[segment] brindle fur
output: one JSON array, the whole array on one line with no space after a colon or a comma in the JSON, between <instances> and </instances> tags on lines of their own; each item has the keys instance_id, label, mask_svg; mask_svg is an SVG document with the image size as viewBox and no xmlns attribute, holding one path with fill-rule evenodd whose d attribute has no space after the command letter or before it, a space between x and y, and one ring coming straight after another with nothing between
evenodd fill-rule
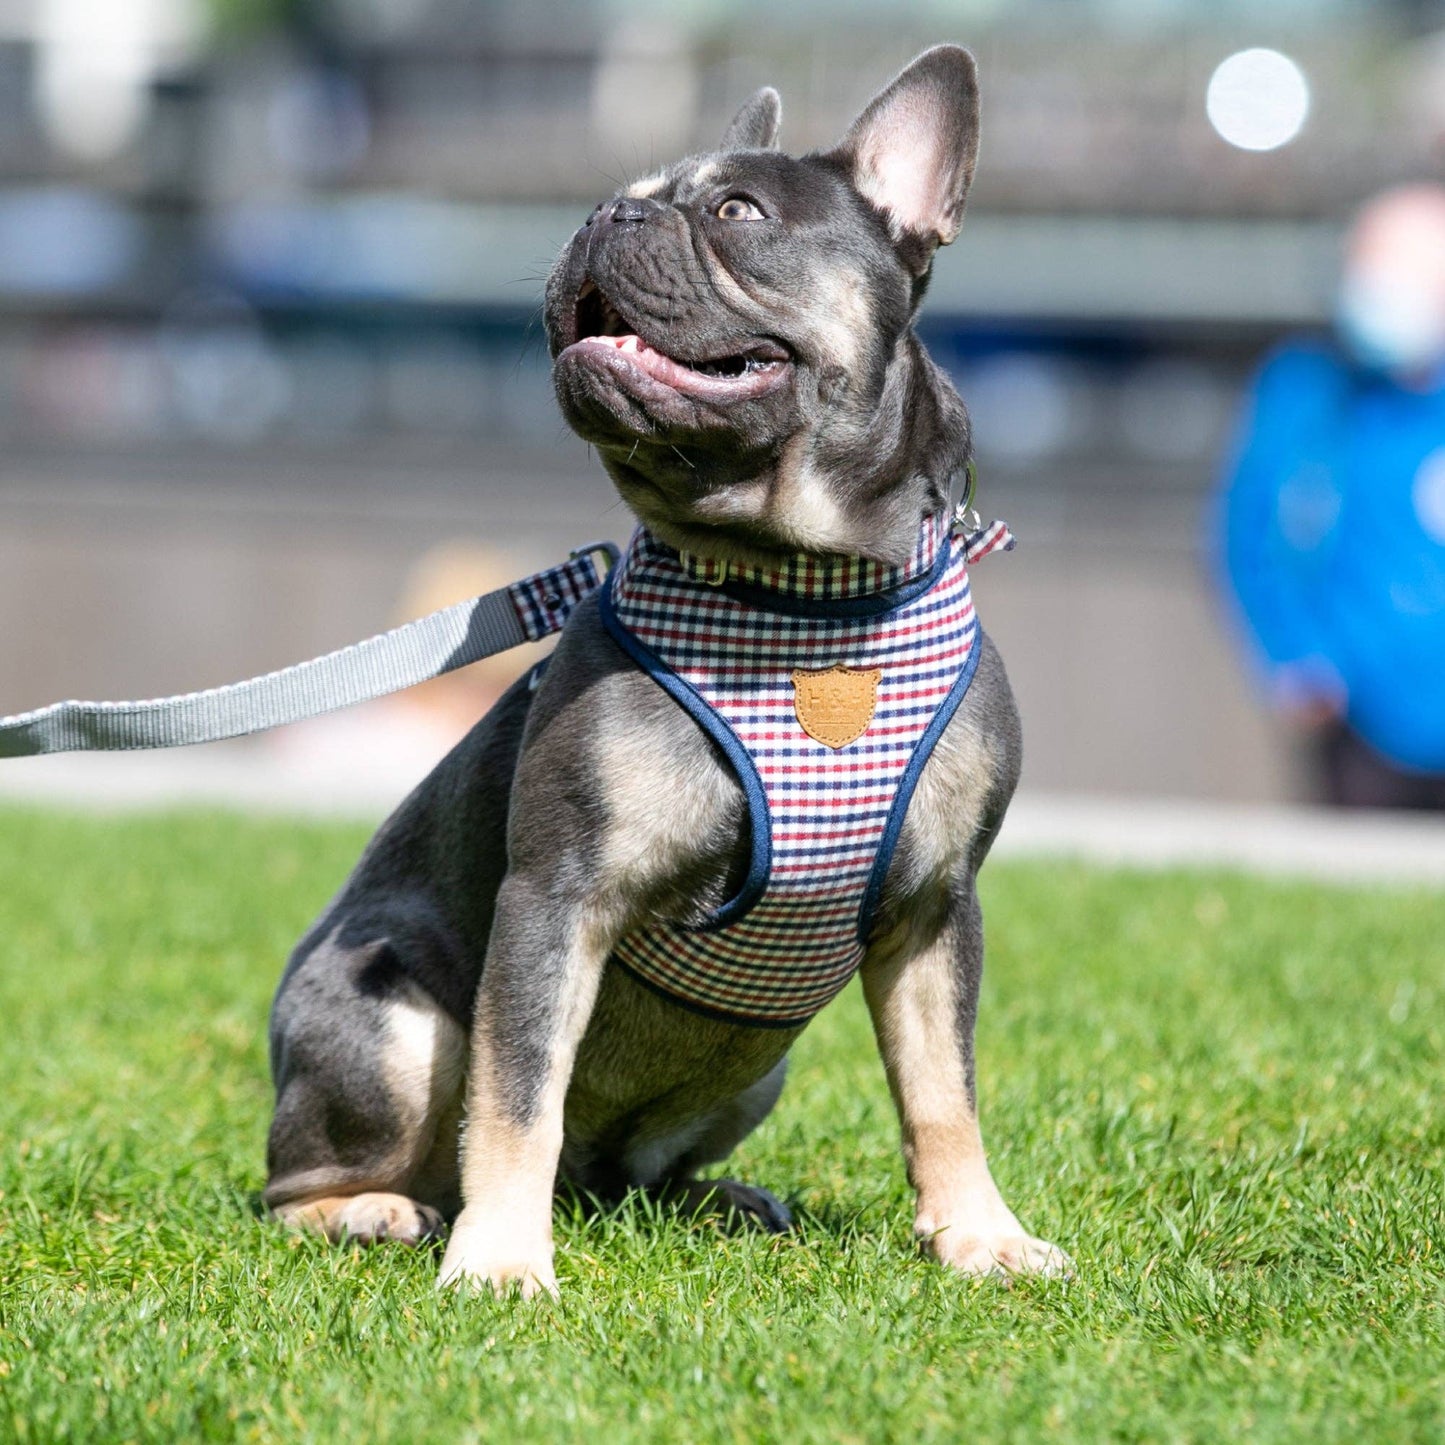
<instances>
[{"instance_id":1,"label":"brindle fur","mask_svg":"<svg viewBox=\"0 0 1445 1445\"><path fill-rule=\"evenodd\" d=\"M702 1017L657 997L607 962L617 938L650 922L697 923L736 892L749 863L743 792L714 743L611 641L590 598L575 612L539 685L519 682L383 825L342 890L293 954L272 1011L271 1046L278 1101L269 1144L267 1202L287 1222L341 1236L421 1240L455 1217L443 1279L554 1289L549 1198L559 1177L606 1199L640 1186L704 1208L696 1170L724 1159L776 1102L795 1030L757 1029ZM976 89L967 52L943 46L923 56L869 107L835 152L796 160L774 153L778 97L765 90L739 112L720 154L686 160L635 188L619 222L604 205L563 254L548 285L547 323L555 355L577 338L577 293L590 278L652 345L686 361L726 354L761 336L784 341L794 359L785 387L731 408L638 392L621 369L557 363L557 393L571 425L592 442L631 507L665 539L714 555L753 560L805 547L899 560L969 457L967 412L910 330L934 248L956 233L976 145ZM975 681L923 772L888 877L862 973L899 1112L925 1246L963 1270L1062 1269L1064 1256L1024 1233L993 1188L978 1141L972 1052L983 937L973 883L1017 782L1021 744L1014 705L998 655L986 637ZM914 156L933 139L928 205L889 189L889 148L901 114ZM787 1211L764 1191L721 1180L710 1204L773 1229L787 1225ZM715 197L739 191L763 199L776 224L750 237L711 219Z\"/></svg>"}]
</instances>

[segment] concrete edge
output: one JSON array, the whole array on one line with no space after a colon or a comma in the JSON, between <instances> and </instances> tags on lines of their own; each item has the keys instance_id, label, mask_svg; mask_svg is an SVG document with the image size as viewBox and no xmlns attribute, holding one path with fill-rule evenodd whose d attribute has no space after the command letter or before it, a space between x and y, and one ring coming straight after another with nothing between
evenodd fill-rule
<instances>
[{"instance_id":1,"label":"concrete edge","mask_svg":"<svg viewBox=\"0 0 1445 1445\"><path fill-rule=\"evenodd\" d=\"M1075 858L1092 863L1148 869L1203 866L1330 881L1445 885L1445 818L1419 814L1347 813L1319 808L1177 800L1035 794L1025 790L1014 800L994 851L1003 858ZM263 744L242 742L168 753L75 755L0 761L0 800L107 813L217 807L264 815L379 823L429 768L427 760L379 757L362 772L343 757L323 767L315 759L281 758Z\"/></svg>"}]
</instances>

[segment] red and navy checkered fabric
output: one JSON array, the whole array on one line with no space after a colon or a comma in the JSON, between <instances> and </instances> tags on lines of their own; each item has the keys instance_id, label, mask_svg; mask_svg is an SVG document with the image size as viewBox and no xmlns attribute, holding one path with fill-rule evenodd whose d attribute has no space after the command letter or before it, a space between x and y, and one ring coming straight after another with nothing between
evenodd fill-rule
<instances>
[{"instance_id":1,"label":"red and navy checkered fabric","mask_svg":"<svg viewBox=\"0 0 1445 1445\"><path fill-rule=\"evenodd\" d=\"M939 709L956 707L973 669L968 665L978 637L966 558L1013 545L1000 523L953 544L946 514L925 523L914 557L899 569L860 559L798 557L776 570L728 568L675 552L641 529L612 577L604 619L634 655L703 722L698 703L723 724L722 740L749 794L750 808L766 810L765 827L756 830L752 888L703 928L654 925L625 937L614 954L619 965L656 990L697 1010L736 1021L779 1027L801 1025L839 992L858 967L864 953L864 899L876 896L884 833L895 839L908 792L938 731L924 741ZM795 711L793 669L826 670L836 664L882 671L872 721L856 741L835 750L806 733ZM904 599L875 615L845 615L889 592ZM899 818L889 821L906 774Z\"/></svg>"},{"instance_id":2,"label":"red and navy checkered fabric","mask_svg":"<svg viewBox=\"0 0 1445 1445\"><path fill-rule=\"evenodd\" d=\"M561 630L576 605L599 585L600 577L596 562L590 552L576 555L564 563L510 584L508 590L519 622L528 641L539 641Z\"/></svg>"}]
</instances>

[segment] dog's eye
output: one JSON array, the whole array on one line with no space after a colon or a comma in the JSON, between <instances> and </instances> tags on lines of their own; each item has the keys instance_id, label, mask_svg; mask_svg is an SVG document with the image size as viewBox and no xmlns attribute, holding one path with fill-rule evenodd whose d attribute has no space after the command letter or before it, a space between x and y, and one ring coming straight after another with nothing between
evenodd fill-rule
<instances>
[{"instance_id":1,"label":"dog's eye","mask_svg":"<svg viewBox=\"0 0 1445 1445\"><path fill-rule=\"evenodd\" d=\"M728 221L752 221L766 219L760 209L750 201L742 197L729 197L719 205L715 214L720 219Z\"/></svg>"}]
</instances>

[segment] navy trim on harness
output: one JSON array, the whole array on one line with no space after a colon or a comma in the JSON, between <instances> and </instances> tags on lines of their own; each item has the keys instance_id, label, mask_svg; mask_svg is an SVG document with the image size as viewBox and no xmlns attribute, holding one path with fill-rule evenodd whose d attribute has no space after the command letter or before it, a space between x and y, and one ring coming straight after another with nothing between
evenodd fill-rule
<instances>
[{"instance_id":1,"label":"navy trim on harness","mask_svg":"<svg viewBox=\"0 0 1445 1445\"><path fill-rule=\"evenodd\" d=\"M766 889L772 867L771 818L766 796L754 759L718 713L691 686L622 624L615 613L613 590L623 569L617 568L598 591L599 614L607 631L638 665L688 712L725 754L743 788L750 822L751 852L748 874L739 892L698 926L703 931L718 930L742 917L757 901Z\"/></svg>"},{"instance_id":2,"label":"navy trim on harness","mask_svg":"<svg viewBox=\"0 0 1445 1445\"><path fill-rule=\"evenodd\" d=\"M981 654L984 635L975 613L968 656L953 686L933 716L918 742L903 774L889 812L859 910L858 939L865 947L889 867L905 820L908 807L922 771L934 747L962 702L976 671Z\"/></svg>"},{"instance_id":3,"label":"navy trim on harness","mask_svg":"<svg viewBox=\"0 0 1445 1445\"><path fill-rule=\"evenodd\" d=\"M879 617L899 609L917 599L939 582L951 561L952 547L946 538L928 571L895 587L857 597L826 599L810 599L747 583L727 581L719 590L745 605L780 615L842 619Z\"/></svg>"}]
</instances>

